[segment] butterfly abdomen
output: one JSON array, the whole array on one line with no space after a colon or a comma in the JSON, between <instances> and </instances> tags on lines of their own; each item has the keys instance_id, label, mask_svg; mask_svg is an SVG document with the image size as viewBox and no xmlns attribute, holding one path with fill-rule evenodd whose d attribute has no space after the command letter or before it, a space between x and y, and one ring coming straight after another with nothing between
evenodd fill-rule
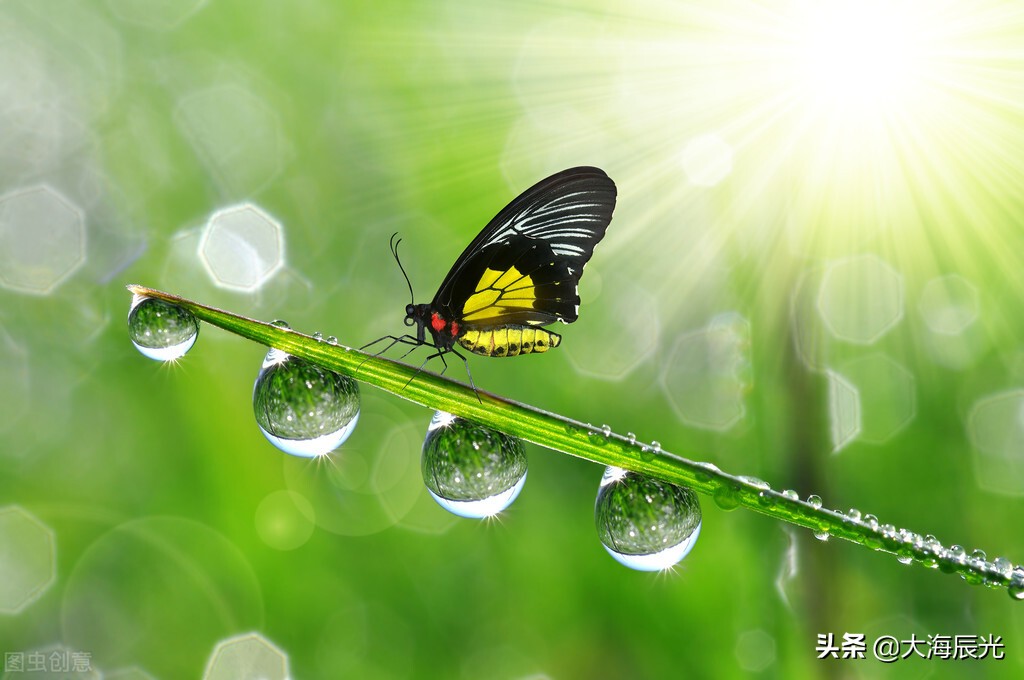
<instances>
[{"instance_id":1,"label":"butterfly abdomen","mask_svg":"<svg viewBox=\"0 0 1024 680\"><path fill-rule=\"evenodd\" d=\"M509 325L493 328L468 330L458 338L458 343L474 354L494 357L517 356L523 354L546 352L550 348L557 347L561 341L561 336L537 327Z\"/></svg>"}]
</instances>

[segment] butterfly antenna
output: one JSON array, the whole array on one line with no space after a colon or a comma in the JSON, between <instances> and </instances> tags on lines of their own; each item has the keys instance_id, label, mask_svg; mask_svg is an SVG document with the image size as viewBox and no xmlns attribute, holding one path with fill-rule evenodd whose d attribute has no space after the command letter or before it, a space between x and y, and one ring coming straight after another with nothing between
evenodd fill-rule
<instances>
[{"instance_id":1,"label":"butterfly antenna","mask_svg":"<svg viewBox=\"0 0 1024 680\"><path fill-rule=\"evenodd\" d=\"M411 304L415 304L415 298L411 282L400 260L398 252L398 247L401 242L400 238L396 240L398 233L396 232L391 236L390 243L390 249L406 281L410 294Z\"/></svg>"}]
</instances>

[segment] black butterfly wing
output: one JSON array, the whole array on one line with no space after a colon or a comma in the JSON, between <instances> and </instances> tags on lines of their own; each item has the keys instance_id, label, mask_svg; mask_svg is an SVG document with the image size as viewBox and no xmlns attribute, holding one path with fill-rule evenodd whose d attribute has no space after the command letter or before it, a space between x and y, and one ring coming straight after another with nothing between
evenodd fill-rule
<instances>
[{"instance_id":1,"label":"black butterfly wing","mask_svg":"<svg viewBox=\"0 0 1024 680\"><path fill-rule=\"evenodd\" d=\"M568 324L576 320L579 302L577 284L596 244L602 239L610 222L616 199L616 186L602 170L591 167L579 167L563 171L543 180L524 192L498 213L458 258L434 297L433 307L447 318L481 326L505 324L545 325L558 320Z\"/></svg>"}]
</instances>

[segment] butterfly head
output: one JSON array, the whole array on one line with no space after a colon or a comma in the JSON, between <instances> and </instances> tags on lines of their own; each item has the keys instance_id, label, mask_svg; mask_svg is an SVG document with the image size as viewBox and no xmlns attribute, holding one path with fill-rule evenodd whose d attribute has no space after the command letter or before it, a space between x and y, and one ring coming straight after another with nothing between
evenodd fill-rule
<instances>
[{"instance_id":1,"label":"butterfly head","mask_svg":"<svg viewBox=\"0 0 1024 680\"><path fill-rule=\"evenodd\" d=\"M423 304L418 305L414 304L410 304L406 306L406 316L404 320L405 325L409 327L416 325L422 329L426 324L430 315L429 305Z\"/></svg>"},{"instance_id":2,"label":"butterfly head","mask_svg":"<svg viewBox=\"0 0 1024 680\"><path fill-rule=\"evenodd\" d=\"M429 304L410 304L406 306L406 315L404 322L407 327L417 326L416 336L421 343L425 341L427 328L429 327L433 330L431 324L433 315Z\"/></svg>"}]
</instances>

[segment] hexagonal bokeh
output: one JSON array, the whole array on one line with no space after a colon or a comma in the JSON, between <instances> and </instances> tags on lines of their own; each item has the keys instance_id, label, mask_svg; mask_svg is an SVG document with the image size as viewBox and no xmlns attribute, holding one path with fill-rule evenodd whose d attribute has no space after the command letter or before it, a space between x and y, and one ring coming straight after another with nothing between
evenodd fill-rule
<instances>
[{"instance_id":1,"label":"hexagonal bokeh","mask_svg":"<svg viewBox=\"0 0 1024 680\"><path fill-rule=\"evenodd\" d=\"M218 643L211 656L204 674L204 680L287 680L289 676L289 665L287 656L276 646L258 633L249 633L224 640Z\"/></svg>"},{"instance_id":2,"label":"hexagonal bokeh","mask_svg":"<svg viewBox=\"0 0 1024 680\"><path fill-rule=\"evenodd\" d=\"M634 282L614 275L613 280L601 285L600 303L587 302L585 325L600 328L600 340L581 339L564 348L566 357L575 370L582 375L610 381L621 381L652 355L657 346L660 325L654 296ZM556 325L552 330L560 332Z\"/></svg>"},{"instance_id":3,"label":"hexagonal bokeh","mask_svg":"<svg viewBox=\"0 0 1024 680\"><path fill-rule=\"evenodd\" d=\"M206 5L208 0L105 0L112 14L122 21L157 30L169 30L177 27Z\"/></svg>"},{"instance_id":4,"label":"hexagonal bokeh","mask_svg":"<svg viewBox=\"0 0 1024 680\"><path fill-rule=\"evenodd\" d=\"M838 373L855 388L859 395L861 422L860 439L866 443L880 444L889 440L907 426L916 414L916 379L906 368L886 355L879 353L872 353L842 363L838 368Z\"/></svg>"},{"instance_id":5,"label":"hexagonal bokeh","mask_svg":"<svg viewBox=\"0 0 1024 680\"><path fill-rule=\"evenodd\" d=\"M710 187L718 184L730 174L733 168L733 149L716 134L705 134L691 139L686 145L682 153L681 160L683 168L690 182L698 186Z\"/></svg>"},{"instance_id":6,"label":"hexagonal bokeh","mask_svg":"<svg viewBox=\"0 0 1024 680\"><path fill-rule=\"evenodd\" d=\"M682 421L699 428L724 431L736 425L745 416L745 396L750 388L750 326L746 319L735 313L720 314L703 329L680 336L674 344L661 377L661 386L677 415Z\"/></svg>"},{"instance_id":7,"label":"hexagonal bokeh","mask_svg":"<svg viewBox=\"0 0 1024 680\"><path fill-rule=\"evenodd\" d=\"M236 198L251 196L267 186L280 172L289 151L277 113L261 98L240 85L226 84L191 93L180 101L174 113L175 120L192 145L200 159L225 193Z\"/></svg>"},{"instance_id":8,"label":"hexagonal bokeh","mask_svg":"<svg viewBox=\"0 0 1024 680\"><path fill-rule=\"evenodd\" d=\"M0 285L16 291L41 295L50 293L86 261L86 232L83 214L76 206L48 186L37 186L16 191L0 198Z\"/></svg>"},{"instance_id":9,"label":"hexagonal bokeh","mask_svg":"<svg viewBox=\"0 0 1024 680\"><path fill-rule=\"evenodd\" d=\"M973 458L975 476L979 485L988 491L1013 496L1024 496L1024 405L1024 390L1016 389L987 396L975 402L967 417L968 436L975 450Z\"/></svg>"},{"instance_id":10,"label":"hexagonal bokeh","mask_svg":"<svg viewBox=\"0 0 1024 680\"><path fill-rule=\"evenodd\" d=\"M199 245L199 255L215 284L225 288L243 291L252 291L262 286L284 265L284 245L283 228L276 220L251 203L246 203L214 212L204 230Z\"/></svg>"},{"instance_id":11,"label":"hexagonal bokeh","mask_svg":"<svg viewBox=\"0 0 1024 680\"><path fill-rule=\"evenodd\" d=\"M833 371L827 371L826 375L828 379L829 391L828 403L831 439L834 453L839 452L855 439L861 433L862 427L861 400L857 388L841 375Z\"/></svg>"},{"instance_id":12,"label":"hexagonal bokeh","mask_svg":"<svg viewBox=\"0 0 1024 680\"><path fill-rule=\"evenodd\" d=\"M54 532L37 518L17 505L0 508L0 545L5 547L0 553L0 614L18 614L42 595L54 581L56 572L56 545Z\"/></svg>"},{"instance_id":13,"label":"hexagonal bokeh","mask_svg":"<svg viewBox=\"0 0 1024 680\"><path fill-rule=\"evenodd\" d=\"M976 286L960 275L953 274L931 279L926 283L921 293L918 304L918 310L927 327L934 333L946 335L957 335L963 332L978 319L980 307L979 292Z\"/></svg>"},{"instance_id":14,"label":"hexagonal bokeh","mask_svg":"<svg viewBox=\"0 0 1024 680\"><path fill-rule=\"evenodd\" d=\"M835 337L855 344L871 344L880 338L897 324L904 314L903 277L884 260L872 253L842 259L831 264L823 277L817 303L819 312L825 324Z\"/></svg>"}]
</instances>

